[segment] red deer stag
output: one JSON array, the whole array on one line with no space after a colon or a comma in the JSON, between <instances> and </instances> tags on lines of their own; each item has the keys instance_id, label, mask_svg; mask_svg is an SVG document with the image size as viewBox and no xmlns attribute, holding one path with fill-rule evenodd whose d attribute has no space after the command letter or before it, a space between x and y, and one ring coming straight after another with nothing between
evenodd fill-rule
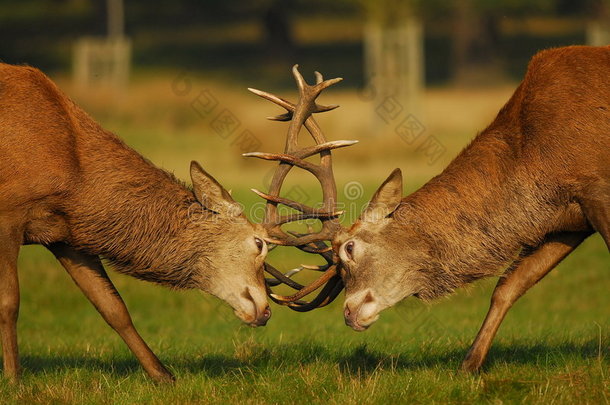
<instances>
[{"instance_id":1,"label":"red deer stag","mask_svg":"<svg viewBox=\"0 0 610 405\"><path fill-rule=\"evenodd\" d=\"M111 133L105 130L63 94L46 76L36 69L1 64L0 72L0 327L5 375L12 379L18 377L19 367L16 330L19 302L17 259L22 244L42 244L52 252L106 321L121 337L138 359L149 376L161 382L174 379L139 335L122 300L103 268L100 258L108 260L119 272L174 288L197 288L217 296L231 305L239 318L252 326L265 325L271 314L267 303L263 272L266 253L266 231L260 226L249 223L227 191L195 162L191 163L192 190L188 189L170 174L154 166Z\"/></svg>"},{"instance_id":2,"label":"red deer stag","mask_svg":"<svg viewBox=\"0 0 610 405\"><path fill-rule=\"evenodd\" d=\"M443 172L411 195L402 199L402 179L400 170L395 170L375 193L369 205L349 231L338 235L332 244L342 263L346 294L344 309L346 323L356 330L363 330L377 320L380 311L411 295L427 300L442 296L465 284L487 276L501 276L492 296L489 312L461 368L474 372L481 367L500 324L512 304L594 232L599 232L610 249L610 47L589 47L576 46L543 51L532 58L523 81L492 123L465 148Z\"/></svg>"}]
</instances>

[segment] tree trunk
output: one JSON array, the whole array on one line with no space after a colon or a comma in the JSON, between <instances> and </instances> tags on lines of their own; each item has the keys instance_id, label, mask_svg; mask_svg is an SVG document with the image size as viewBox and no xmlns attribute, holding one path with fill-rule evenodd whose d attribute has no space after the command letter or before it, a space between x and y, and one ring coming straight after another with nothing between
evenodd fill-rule
<instances>
[{"instance_id":1,"label":"tree trunk","mask_svg":"<svg viewBox=\"0 0 610 405\"><path fill-rule=\"evenodd\" d=\"M480 13L474 5L472 0L460 0L455 3L452 47L453 57L453 79L456 84L460 85L489 84L502 78L502 68L497 50L499 39L498 25L496 16L490 13Z\"/></svg>"},{"instance_id":2,"label":"tree trunk","mask_svg":"<svg viewBox=\"0 0 610 405\"><path fill-rule=\"evenodd\" d=\"M610 45L610 2L606 0L598 0L593 2L592 2L589 14L589 19L586 28L586 40L588 45L599 46Z\"/></svg>"},{"instance_id":3,"label":"tree trunk","mask_svg":"<svg viewBox=\"0 0 610 405\"><path fill-rule=\"evenodd\" d=\"M266 36L266 49L267 59L273 65L284 71L286 67L296 63L295 58L295 45L292 32L292 27L288 11L290 5L287 0L273 0L270 4L263 16L262 22Z\"/></svg>"},{"instance_id":4,"label":"tree trunk","mask_svg":"<svg viewBox=\"0 0 610 405\"><path fill-rule=\"evenodd\" d=\"M384 1L374 10L370 11L364 34L364 67L367 90L364 96L373 103L373 134L386 134L395 132L397 125L409 115L419 116L421 121L420 95L423 85L423 45L422 24L408 7L408 2Z\"/></svg>"}]
</instances>

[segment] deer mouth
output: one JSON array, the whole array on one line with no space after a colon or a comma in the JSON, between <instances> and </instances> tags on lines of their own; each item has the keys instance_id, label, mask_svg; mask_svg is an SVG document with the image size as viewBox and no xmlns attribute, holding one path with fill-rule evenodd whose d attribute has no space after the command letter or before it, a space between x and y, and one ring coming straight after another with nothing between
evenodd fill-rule
<instances>
[{"instance_id":1,"label":"deer mouth","mask_svg":"<svg viewBox=\"0 0 610 405\"><path fill-rule=\"evenodd\" d=\"M365 331L369 328L370 324L367 325L363 325L359 324L357 320L345 318L345 322L347 326L351 327L354 331L361 332Z\"/></svg>"},{"instance_id":2,"label":"deer mouth","mask_svg":"<svg viewBox=\"0 0 610 405\"><path fill-rule=\"evenodd\" d=\"M267 306L264 310L259 313L260 312L257 312L257 316L255 320L247 324L250 326L254 328L261 326L265 326L270 318L271 316L271 310L269 306Z\"/></svg>"},{"instance_id":3,"label":"deer mouth","mask_svg":"<svg viewBox=\"0 0 610 405\"><path fill-rule=\"evenodd\" d=\"M267 306L266 308L253 314L250 312L244 312L237 310L233 310L236 317L249 326L254 328L266 325L271 316L271 309Z\"/></svg>"}]
</instances>

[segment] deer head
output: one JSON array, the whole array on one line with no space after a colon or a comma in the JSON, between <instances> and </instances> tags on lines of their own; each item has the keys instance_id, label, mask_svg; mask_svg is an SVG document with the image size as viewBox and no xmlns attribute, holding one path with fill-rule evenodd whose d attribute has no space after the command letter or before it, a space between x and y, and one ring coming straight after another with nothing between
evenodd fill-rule
<instances>
[{"instance_id":1,"label":"deer head","mask_svg":"<svg viewBox=\"0 0 610 405\"><path fill-rule=\"evenodd\" d=\"M200 257L191 281L197 288L214 295L228 303L240 319L252 326L264 326L272 315L267 302L264 275L264 263L267 253L267 233L262 226L250 223L243 214L241 206L233 200L230 194L196 162L192 162L190 170L194 193L199 205L191 208L191 216L194 220L193 238L200 240L206 239L204 245L211 250L204 256Z\"/></svg>"},{"instance_id":2,"label":"deer head","mask_svg":"<svg viewBox=\"0 0 610 405\"><path fill-rule=\"evenodd\" d=\"M396 168L378 189L356 223L346 232L339 233L333 241L333 247L341 262L342 275L345 285L346 293L344 312L347 325L358 331L364 330L377 320L381 311L395 304L407 296L421 294L425 296L425 280L419 270L427 259L424 239L418 234L415 225L411 230L407 222L408 208L402 203L402 175L400 170Z\"/></svg>"}]
</instances>

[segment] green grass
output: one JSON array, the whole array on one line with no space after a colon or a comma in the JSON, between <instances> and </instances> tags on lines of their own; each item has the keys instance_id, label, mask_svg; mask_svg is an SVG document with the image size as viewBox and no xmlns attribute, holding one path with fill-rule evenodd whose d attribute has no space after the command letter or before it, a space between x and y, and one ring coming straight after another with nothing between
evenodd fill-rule
<instances>
[{"instance_id":1,"label":"green grass","mask_svg":"<svg viewBox=\"0 0 610 405\"><path fill-rule=\"evenodd\" d=\"M112 404L155 403L318 403L322 404L399 403L541 403L607 404L610 399L610 294L610 255L598 234L589 239L512 308L498 333L482 375L466 375L457 370L485 315L494 280L480 282L428 307L412 298L382 313L381 319L365 333L355 333L342 323L341 297L329 307L301 315L273 304L273 316L267 328L251 329L241 324L228 307L212 297L194 292L176 292L116 274L110 274L128 306L139 332L179 380L173 385L156 385L149 381L122 341L104 322L49 253L39 246L23 247L19 265L22 299L19 326L20 348L24 370L22 382L14 386L0 378L0 404L63 403ZM127 142L157 163L186 179L189 159L196 158L234 192L234 196L249 208L258 201L248 187L264 187L262 179L271 166L268 162L242 164L237 149L209 132L208 123L194 119L188 105L176 104L159 125L143 102L129 103L126 120L103 119L105 125L121 133ZM340 199L359 208L395 165L403 168L407 180L406 191L411 191L440 170L445 162L428 165L404 144L376 138L353 135L363 141L353 151L337 152L336 167ZM247 109L256 103L241 104L219 91L218 98L244 116L244 125L265 136L263 150L275 150L270 139L282 133L276 127L254 124ZM448 148L447 160L465 144L474 130L441 134ZM270 260L283 268L302 262L289 251L273 251ZM343 187L352 180L362 181L363 194L355 200L347 200ZM338 119L327 123L331 139L352 137ZM303 190L314 202L319 198L309 177ZM157 100L170 99L167 83L160 83ZM186 129L172 127L178 115L192 121ZM456 116L467 115L471 102L457 107ZM363 120L365 113L353 115Z\"/></svg>"}]
</instances>

